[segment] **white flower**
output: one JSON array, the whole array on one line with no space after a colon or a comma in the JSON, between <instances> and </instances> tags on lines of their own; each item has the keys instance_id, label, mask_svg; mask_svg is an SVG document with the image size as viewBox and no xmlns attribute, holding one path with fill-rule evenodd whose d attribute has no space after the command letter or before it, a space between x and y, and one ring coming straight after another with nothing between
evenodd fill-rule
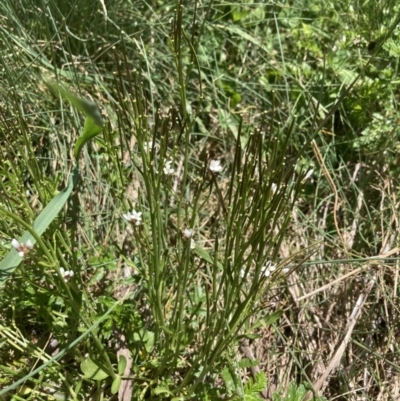
<instances>
[{"instance_id":1,"label":"white flower","mask_svg":"<svg viewBox=\"0 0 400 401\"><path fill-rule=\"evenodd\" d=\"M288 273L290 269L288 268L283 268L282 271L283 274L287 274Z\"/></svg>"},{"instance_id":2,"label":"white flower","mask_svg":"<svg viewBox=\"0 0 400 401\"><path fill-rule=\"evenodd\" d=\"M190 245L190 249L193 249L191 250L195 249L196 245L195 241L192 239L191 240Z\"/></svg>"},{"instance_id":3,"label":"white flower","mask_svg":"<svg viewBox=\"0 0 400 401\"><path fill-rule=\"evenodd\" d=\"M11 245L17 250L19 249L21 245L20 244L15 238L11 241Z\"/></svg>"},{"instance_id":4,"label":"white flower","mask_svg":"<svg viewBox=\"0 0 400 401\"><path fill-rule=\"evenodd\" d=\"M245 277L246 273L245 269L242 268L240 271L240 277L243 278Z\"/></svg>"},{"instance_id":5,"label":"white flower","mask_svg":"<svg viewBox=\"0 0 400 401\"><path fill-rule=\"evenodd\" d=\"M223 168L220 163L220 160L211 160L210 163L209 169L214 173L218 173L222 171L223 169Z\"/></svg>"},{"instance_id":6,"label":"white flower","mask_svg":"<svg viewBox=\"0 0 400 401\"><path fill-rule=\"evenodd\" d=\"M134 210L133 209L132 213L122 214L123 218L130 223L134 224L138 227L141 223L142 217L142 212L137 212Z\"/></svg>"},{"instance_id":7,"label":"white flower","mask_svg":"<svg viewBox=\"0 0 400 401\"><path fill-rule=\"evenodd\" d=\"M72 277L74 276L74 272L71 270L67 270L67 271L62 267L59 268L62 277L63 276L65 278Z\"/></svg>"},{"instance_id":8,"label":"white flower","mask_svg":"<svg viewBox=\"0 0 400 401\"><path fill-rule=\"evenodd\" d=\"M303 182L305 181L313 175L314 171L314 169L312 169L308 171L304 177Z\"/></svg>"},{"instance_id":9,"label":"white flower","mask_svg":"<svg viewBox=\"0 0 400 401\"><path fill-rule=\"evenodd\" d=\"M269 261L261 268L261 273L265 275L263 276L269 277L273 271L274 272L276 270L276 266Z\"/></svg>"},{"instance_id":10,"label":"white flower","mask_svg":"<svg viewBox=\"0 0 400 401\"><path fill-rule=\"evenodd\" d=\"M182 232L183 237L189 239L187 238L191 238L193 234L193 229L185 228Z\"/></svg>"},{"instance_id":11,"label":"white flower","mask_svg":"<svg viewBox=\"0 0 400 401\"><path fill-rule=\"evenodd\" d=\"M164 174L169 175L170 175L174 174L175 170L171 167L172 161L167 161L165 164L165 165L163 169Z\"/></svg>"},{"instance_id":12,"label":"white flower","mask_svg":"<svg viewBox=\"0 0 400 401\"><path fill-rule=\"evenodd\" d=\"M22 243L18 243L20 242L14 238L11 242L11 245L18 251L18 255L22 258L31 250L32 250L34 246L31 240L30 239L25 243L27 244Z\"/></svg>"}]
</instances>

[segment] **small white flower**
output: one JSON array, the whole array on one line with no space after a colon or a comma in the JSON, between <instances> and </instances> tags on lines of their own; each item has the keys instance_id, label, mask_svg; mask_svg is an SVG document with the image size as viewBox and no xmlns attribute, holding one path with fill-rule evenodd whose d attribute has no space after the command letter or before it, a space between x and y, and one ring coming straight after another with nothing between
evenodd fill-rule
<instances>
[{"instance_id":1,"label":"small white flower","mask_svg":"<svg viewBox=\"0 0 400 401\"><path fill-rule=\"evenodd\" d=\"M17 250L19 249L21 245L20 244L15 238L11 241L11 245Z\"/></svg>"},{"instance_id":2,"label":"small white flower","mask_svg":"<svg viewBox=\"0 0 400 401\"><path fill-rule=\"evenodd\" d=\"M174 174L175 170L171 167L172 161L167 161L165 164L165 165L163 169L164 174L169 175L170 175Z\"/></svg>"},{"instance_id":3,"label":"small white flower","mask_svg":"<svg viewBox=\"0 0 400 401\"><path fill-rule=\"evenodd\" d=\"M141 223L142 217L142 212L136 212L134 209L131 214L129 211L127 214L124 214L122 215L124 219L130 223L134 224L138 227Z\"/></svg>"},{"instance_id":4,"label":"small white flower","mask_svg":"<svg viewBox=\"0 0 400 401\"><path fill-rule=\"evenodd\" d=\"M192 239L191 238L190 245L190 249L193 249L191 250L195 249L196 245L195 241Z\"/></svg>"},{"instance_id":5,"label":"small white flower","mask_svg":"<svg viewBox=\"0 0 400 401\"><path fill-rule=\"evenodd\" d=\"M242 268L240 271L240 277L243 278L245 277L246 273L245 269Z\"/></svg>"},{"instance_id":6,"label":"small white flower","mask_svg":"<svg viewBox=\"0 0 400 401\"><path fill-rule=\"evenodd\" d=\"M288 273L290 269L288 268L283 268L282 271L282 273L287 274Z\"/></svg>"},{"instance_id":7,"label":"small white flower","mask_svg":"<svg viewBox=\"0 0 400 401\"><path fill-rule=\"evenodd\" d=\"M22 243L18 243L20 242L14 238L11 242L11 245L18 251L18 255L22 258L31 250L33 249L33 244L31 240L29 240L25 243L27 244Z\"/></svg>"},{"instance_id":8,"label":"small white flower","mask_svg":"<svg viewBox=\"0 0 400 401\"><path fill-rule=\"evenodd\" d=\"M314 169L312 169L308 171L304 177L303 182L310 178L313 174L314 173Z\"/></svg>"},{"instance_id":9,"label":"small white flower","mask_svg":"<svg viewBox=\"0 0 400 401\"><path fill-rule=\"evenodd\" d=\"M274 272L276 270L276 266L269 261L261 268L261 273L265 275L263 276L269 277L273 271Z\"/></svg>"},{"instance_id":10,"label":"small white flower","mask_svg":"<svg viewBox=\"0 0 400 401\"><path fill-rule=\"evenodd\" d=\"M221 163L220 160L211 160L210 163L209 169L214 173L218 173L222 171L223 169L223 168L220 163Z\"/></svg>"},{"instance_id":11,"label":"small white flower","mask_svg":"<svg viewBox=\"0 0 400 401\"><path fill-rule=\"evenodd\" d=\"M61 268L59 269L62 277L66 278L71 277L75 276L74 275L74 272L72 270L68 270L66 271L63 267L59 267Z\"/></svg>"},{"instance_id":12,"label":"small white flower","mask_svg":"<svg viewBox=\"0 0 400 401\"><path fill-rule=\"evenodd\" d=\"M185 228L182 232L183 237L189 239L187 238L191 238L193 234L193 229Z\"/></svg>"}]
</instances>

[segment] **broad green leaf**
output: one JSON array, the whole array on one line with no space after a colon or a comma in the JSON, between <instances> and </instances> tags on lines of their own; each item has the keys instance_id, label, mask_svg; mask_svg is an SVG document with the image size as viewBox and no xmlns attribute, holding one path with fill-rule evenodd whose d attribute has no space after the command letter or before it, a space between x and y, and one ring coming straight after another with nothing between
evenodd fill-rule
<instances>
[{"instance_id":1,"label":"broad green leaf","mask_svg":"<svg viewBox=\"0 0 400 401\"><path fill-rule=\"evenodd\" d=\"M121 376L117 375L115 379L113 380L111 388L111 393L113 394L117 394L121 385L122 381Z\"/></svg>"},{"instance_id":2,"label":"broad green leaf","mask_svg":"<svg viewBox=\"0 0 400 401\"><path fill-rule=\"evenodd\" d=\"M143 329L142 328L139 332L135 332L133 335L134 340L139 342L143 344L146 350L146 352L150 353L153 351L154 345L154 332Z\"/></svg>"},{"instance_id":3,"label":"broad green leaf","mask_svg":"<svg viewBox=\"0 0 400 401\"><path fill-rule=\"evenodd\" d=\"M127 363L127 360L125 356L121 354L118 363L118 371L119 375L123 375L124 374Z\"/></svg>"},{"instance_id":4,"label":"broad green leaf","mask_svg":"<svg viewBox=\"0 0 400 401\"><path fill-rule=\"evenodd\" d=\"M56 195L42 211L36 219L32 227L32 230L39 238L63 208L79 178L79 169L74 169L69 181L68 187ZM2 286L7 278L12 274L16 267L20 264L22 260L17 251L13 248L0 263L0 286ZM37 241L30 231L26 231L18 241L20 243L26 243L29 239L34 245Z\"/></svg>"},{"instance_id":5,"label":"broad green leaf","mask_svg":"<svg viewBox=\"0 0 400 401\"><path fill-rule=\"evenodd\" d=\"M110 375L102 369L97 363L90 358L89 358L82 362L80 366L83 373L86 378L91 380L100 381L105 379Z\"/></svg>"},{"instance_id":6,"label":"broad green leaf","mask_svg":"<svg viewBox=\"0 0 400 401\"><path fill-rule=\"evenodd\" d=\"M101 132L102 128L101 126L97 125L97 123L90 117L85 118L85 122L83 131L81 135L78 139L75 145L74 152L75 159L78 160L79 158L80 153L83 147L89 140L97 135Z\"/></svg>"}]
</instances>

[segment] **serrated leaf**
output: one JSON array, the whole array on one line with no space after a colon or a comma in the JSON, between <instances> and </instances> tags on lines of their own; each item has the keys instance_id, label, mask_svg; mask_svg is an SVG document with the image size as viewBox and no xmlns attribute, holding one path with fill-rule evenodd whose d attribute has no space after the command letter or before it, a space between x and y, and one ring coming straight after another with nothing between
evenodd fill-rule
<instances>
[{"instance_id":1,"label":"serrated leaf","mask_svg":"<svg viewBox=\"0 0 400 401\"><path fill-rule=\"evenodd\" d=\"M252 388L252 391L259 392L264 391L266 387L267 381L264 372L258 372L255 377L255 381Z\"/></svg>"},{"instance_id":2,"label":"serrated leaf","mask_svg":"<svg viewBox=\"0 0 400 401\"><path fill-rule=\"evenodd\" d=\"M127 360L125 356L121 354L118 363L118 372L121 376L122 375L124 374L127 363Z\"/></svg>"},{"instance_id":3,"label":"serrated leaf","mask_svg":"<svg viewBox=\"0 0 400 401\"><path fill-rule=\"evenodd\" d=\"M117 375L115 379L113 380L111 388L111 393L113 394L117 394L121 385L122 381L122 380L121 376Z\"/></svg>"},{"instance_id":4,"label":"serrated leaf","mask_svg":"<svg viewBox=\"0 0 400 401\"><path fill-rule=\"evenodd\" d=\"M42 211L36 219L32 227L33 231L39 236L41 236L51 223L55 219L66 203L74 187L79 179L79 169L74 169L70 178L68 186L56 195ZM4 284L5 280L9 277L22 260L17 251L13 248L0 263L0 287ZM30 232L27 230L17 242L26 244L29 239L34 245L37 241Z\"/></svg>"},{"instance_id":5,"label":"serrated leaf","mask_svg":"<svg viewBox=\"0 0 400 401\"><path fill-rule=\"evenodd\" d=\"M97 381L100 381L105 379L110 375L102 369L99 365L90 358L89 358L82 362L80 366L85 378Z\"/></svg>"}]
</instances>

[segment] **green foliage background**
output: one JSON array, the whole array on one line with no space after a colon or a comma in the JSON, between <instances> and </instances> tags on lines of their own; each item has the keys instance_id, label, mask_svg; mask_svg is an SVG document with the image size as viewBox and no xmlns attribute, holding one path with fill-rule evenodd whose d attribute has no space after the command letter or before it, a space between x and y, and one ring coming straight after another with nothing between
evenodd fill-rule
<instances>
[{"instance_id":1,"label":"green foliage background","mask_svg":"<svg viewBox=\"0 0 400 401\"><path fill-rule=\"evenodd\" d=\"M400 7L392 0L370 2L301 0L287 2L259 1L122 1L4 0L0 5L0 224L1 289L0 310L0 385L16 399L47 399L50 395L64 399L114 399L124 379L134 382L133 399L255 399L270 382L278 381L273 400L301 400L315 380L311 373L318 360L327 361L331 355L325 348L311 361L299 351L304 345L300 308L308 316L308 304L295 303L290 289L296 282L307 294L397 246L398 166L398 84ZM397 275L384 273L353 341L357 362L345 363L323 395L333 399L360 385L362 373L367 368L372 385L359 391L367 400L391 392L392 376L386 380L374 368L398 370L396 337L398 330ZM47 230L31 237L39 240L34 253L12 273L6 258L12 238L19 238L67 185L70 175L78 169L80 180L62 212L48 219ZM249 381L244 378L247 367L237 362L238 348L244 338L270 338L269 358L290 356L284 376L276 366ZM312 315L327 316L330 305L342 304L347 317L363 285L354 279L342 293L325 293L314 296ZM134 362L129 378L124 376L124 359L115 353L122 332ZM387 323L384 344L374 345L379 336L371 329L374 312L385 316ZM143 212L143 226L130 232L121 216L134 208ZM330 338L315 334L321 344L336 344L335 329L346 320L334 306ZM195 229L195 249L181 235L185 226ZM264 276L262 268L271 259L278 268L270 280ZM222 160L223 174L210 174L209 161ZM177 179L163 177L166 161L172 160ZM76 273L71 281L62 279L60 268ZM398 262L393 256L384 260L391 273ZM281 274L283 268L291 268L292 280ZM127 265L136 273L125 276L121 273ZM362 344L366 342L370 358L364 358ZM316 157L315 146L323 156L323 164ZM283 323L284 318L293 325L289 330ZM275 312L263 306L277 304ZM129 287L129 295L118 292ZM312 169L311 179L304 176Z\"/></svg>"}]
</instances>

